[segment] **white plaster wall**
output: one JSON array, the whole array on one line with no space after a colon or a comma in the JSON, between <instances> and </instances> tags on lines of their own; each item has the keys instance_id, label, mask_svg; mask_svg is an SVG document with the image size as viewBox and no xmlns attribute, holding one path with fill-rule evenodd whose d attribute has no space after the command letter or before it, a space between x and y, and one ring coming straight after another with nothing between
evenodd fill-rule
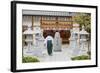
<instances>
[{"instance_id":1,"label":"white plaster wall","mask_svg":"<svg viewBox=\"0 0 100 73\"><path fill-rule=\"evenodd\" d=\"M75 32L79 32L80 28L76 28L79 27L79 24L73 24L73 28L74 26L73 31Z\"/></svg>"},{"instance_id":2,"label":"white plaster wall","mask_svg":"<svg viewBox=\"0 0 100 73\"><path fill-rule=\"evenodd\" d=\"M33 19L34 21L33 22L34 26L40 26L40 16L34 16Z\"/></svg>"},{"instance_id":3,"label":"white plaster wall","mask_svg":"<svg viewBox=\"0 0 100 73\"><path fill-rule=\"evenodd\" d=\"M34 16L33 19L33 24L34 28L33 29L35 32L39 32L40 30L40 16Z\"/></svg>"},{"instance_id":4,"label":"white plaster wall","mask_svg":"<svg viewBox=\"0 0 100 73\"><path fill-rule=\"evenodd\" d=\"M30 25L32 26L32 16L23 16L23 25L27 26Z\"/></svg>"}]
</instances>

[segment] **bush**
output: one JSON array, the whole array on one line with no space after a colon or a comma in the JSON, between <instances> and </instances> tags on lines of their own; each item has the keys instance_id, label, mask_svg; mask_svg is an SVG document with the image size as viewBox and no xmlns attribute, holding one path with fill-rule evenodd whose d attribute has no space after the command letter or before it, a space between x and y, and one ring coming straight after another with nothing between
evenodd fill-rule
<instances>
[{"instance_id":1,"label":"bush","mask_svg":"<svg viewBox=\"0 0 100 73\"><path fill-rule=\"evenodd\" d=\"M36 57L32 57L26 56L28 57L23 57L22 62L25 63L35 62L39 62L39 61Z\"/></svg>"},{"instance_id":2,"label":"bush","mask_svg":"<svg viewBox=\"0 0 100 73\"><path fill-rule=\"evenodd\" d=\"M89 51L86 53L89 55L91 55L91 52Z\"/></svg>"},{"instance_id":3,"label":"bush","mask_svg":"<svg viewBox=\"0 0 100 73\"><path fill-rule=\"evenodd\" d=\"M74 60L86 60L90 59L89 56L85 55L81 55L83 56L77 56L70 59Z\"/></svg>"}]
</instances>

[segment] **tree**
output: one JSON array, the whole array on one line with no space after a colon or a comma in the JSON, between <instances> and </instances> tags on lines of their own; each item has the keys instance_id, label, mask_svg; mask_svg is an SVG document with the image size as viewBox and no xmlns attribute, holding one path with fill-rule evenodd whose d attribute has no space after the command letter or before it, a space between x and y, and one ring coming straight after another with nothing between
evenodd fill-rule
<instances>
[{"instance_id":1,"label":"tree","mask_svg":"<svg viewBox=\"0 0 100 73\"><path fill-rule=\"evenodd\" d=\"M81 30L82 26L84 26L86 31L90 33L91 33L91 14L89 13L76 13L73 19L74 21L74 23L76 23L80 24L80 28Z\"/></svg>"},{"instance_id":2,"label":"tree","mask_svg":"<svg viewBox=\"0 0 100 73\"><path fill-rule=\"evenodd\" d=\"M89 35L88 44L88 52L87 52L90 58L91 53L89 49L89 45L91 38L91 15L90 13L76 13L74 17L73 18L74 22L80 24L80 28L81 30L83 25L84 26L86 31L89 33L90 33Z\"/></svg>"}]
</instances>

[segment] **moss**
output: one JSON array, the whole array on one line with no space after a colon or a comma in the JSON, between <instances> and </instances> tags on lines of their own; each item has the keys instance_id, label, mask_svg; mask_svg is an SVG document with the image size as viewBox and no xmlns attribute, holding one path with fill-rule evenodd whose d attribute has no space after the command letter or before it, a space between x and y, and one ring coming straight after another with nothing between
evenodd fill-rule
<instances>
[{"instance_id":1,"label":"moss","mask_svg":"<svg viewBox=\"0 0 100 73\"><path fill-rule=\"evenodd\" d=\"M89 56L85 55L81 55L83 56L78 56L70 58L73 60L86 60L90 59Z\"/></svg>"},{"instance_id":2,"label":"moss","mask_svg":"<svg viewBox=\"0 0 100 73\"><path fill-rule=\"evenodd\" d=\"M32 57L28 56L27 57L23 57L22 62L25 63L29 63L36 62L40 62L36 57Z\"/></svg>"}]
</instances>

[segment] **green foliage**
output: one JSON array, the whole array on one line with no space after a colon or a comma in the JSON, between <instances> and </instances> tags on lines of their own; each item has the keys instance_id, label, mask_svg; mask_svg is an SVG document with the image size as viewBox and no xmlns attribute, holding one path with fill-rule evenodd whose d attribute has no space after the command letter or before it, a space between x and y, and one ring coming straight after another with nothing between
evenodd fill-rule
<instances>
[{"instance_id":1,"label":"green foliage","mask_svg":"<svg viewBox=\"0 0 100 73\"><path fill-rule=\"evenodd\" d=\"M89 51L86 53L89 55L91 55L91 52Z\"/></svg>"},{"instance_id":2,"label":"green foliage","mask_svg":"<svg viewBox=\"0 0 100 73\"><path fill-rule=\"evenodd\" d=\"M86 60L90 59L89 56L85 55L81 55L83 56L78 56L70 58L73 60Z\"/></svg>"},{"instance_id":3,"label":"green foliage","mask_svg":"<svg viewBox=\"0 0 100 73\"><path fill-rule=\"evenodd\" d=\"M73 22L80 24L80 28L82 28L83 24L84 26L86 31L90 33L91 33L91 14L89 13L76 13L76 15L73 20L75 21Z\"/></svg>"},{"instance_id":4,"label":"green foliage","mask_svg":"<svg viewBox=\"0 0 100 73\"><path fill-rule=\"evenodd\" d=\"M35 62L39 62L39 61L36 57L32 57L26 56L28 57L23 57L22 62L25 63Z\"/></svg>"},{"instance_id":5,"label":"green foliage","mask_svg":"<svg viewBox=\"0 0 100 73\"><path fill-rule=\"evenodd\" d=\"M91 57L91 52L89 50L87 53L89 57L90 59Z\"/></svg>"}]
</instances>

